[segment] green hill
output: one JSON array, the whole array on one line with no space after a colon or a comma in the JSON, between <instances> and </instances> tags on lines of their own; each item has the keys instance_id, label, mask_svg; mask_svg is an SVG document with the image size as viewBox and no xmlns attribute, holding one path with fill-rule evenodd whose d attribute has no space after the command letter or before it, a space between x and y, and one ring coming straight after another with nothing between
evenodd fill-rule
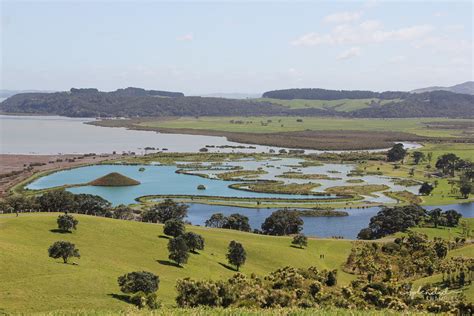
<instances>
[{"instance_id":1,"label":"green hill","mask_svg":"<svg viewBox=\"0 0 474 316\"><path fill-rule=\"evenodd\" d=\"M0 311L28 313L58 310L81 310L85 308L97 311L114 311L130 309L130 305L111 296L120 293L117 283L117 277L127 272L145 270L158 274L161 280L158 295L166 306L173 306L175 295L174 287L176 280L187 276L200 279L216 279L229 277L235 273L219 263L226 263L225 255L228 243L233 239L243 243L248 255L246 264L240 269L245 274L255 273L261 276L283 266L308 267L314 265L321 269L341 267L350 252L351 242L342 240L309 240L308 248L303 250L290 247L291 238L266 236L227 230L188 226L187 230L199 233L205 238L206 248L198 254L191 254L188 264L181 269L168 264L167 239L162 237L162 225L127 221L81 215L74 215L79 221L78 230L70 234L53 233L49 230L56 228L57 213L22 214L18 217L0 214ZM70 260L78 265L63 264L61 260L55 260L48 257L47 252L48 247L57 240L67 240L77 244L82 258ZM338 277L338 284L347 284L355 277L339 270ZM325 254L325 259L320 259L320 253Z\"/></svg>"},{"instance_id":2,"label":"green hill","mask_svg":"<svg viewBox=\"0 0 474 316\"><path fill-rule=\"evenodd\" d=\"M95 186L129 186L136 185L140 184L140 182L116 172L113 172L90 182L89 184Z\"/></svg>"}]
</instances>

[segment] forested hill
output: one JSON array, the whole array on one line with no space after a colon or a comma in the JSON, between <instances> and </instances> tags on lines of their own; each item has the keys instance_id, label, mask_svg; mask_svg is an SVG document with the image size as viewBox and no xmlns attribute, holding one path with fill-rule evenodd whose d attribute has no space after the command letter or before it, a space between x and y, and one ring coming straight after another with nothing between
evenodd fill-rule
<instances>
[{"instance_id":1,"label":"forested hill","mask_svg":"<svg viewBox=\"0 0 474 316\"><path fill-rule=\"evenodd\" d=\"M68 92L46 93L23 93L15 95L0 103L0 111L8 113L21 113L50 114L74 117L125 117L148 116L221 116L232 115L236 116L245 115L287 115L288 109L284 107L267 103L218 98L192 97L185 97L182 93L139 89L135 88L120 89L112 92L101 92L96 89L73 89Z\"/></svg>"},{"instance_id":2,"label":"forested hill","mask_svg":"<svg viewBox=\"0 0 474 316\"><path fill-rule=\"evenodd\" d=\"M328 116L393 118L408 117L451 117L474 118L474 96L443 91L435 91L422 93L354 91L314 89L291 89L266 92L263 98L242 100L225 98L186 96L182 93L134 88L119 89L112 92L102 92L96 89L73 89L66 92L44 93L23 93L17 94L0 103L0 111L6 113L48 114L75 117L146 117L181 116Z\"/></svg>"},{"instance_id":3,"label":"forested hill","mask_svg":"<svg viewBox=\"0 0 474 316\"><path fill-rule=\"evenodd\" d=\"M317 108L335 112L339 115L354 117L396 118L401 117L455 117L474 118L474 95L463 94L446 91L432 91L421 93L415 93L395 91L380 92L315 89L287 89L264 92L262 100L295 108L299 108L302 112Z\"/></svg>"}]
</instances>

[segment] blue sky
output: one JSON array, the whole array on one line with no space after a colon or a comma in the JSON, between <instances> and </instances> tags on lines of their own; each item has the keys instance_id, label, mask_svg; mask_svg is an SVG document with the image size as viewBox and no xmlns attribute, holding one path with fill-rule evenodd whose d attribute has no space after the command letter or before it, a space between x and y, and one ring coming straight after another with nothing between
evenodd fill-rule
<instances>
[{"instance_id":1,"label":"blue sky","mask_svg":"<svg viewBox=\"0 0 474 316\"><path fill-rule=\"evenodd\" d=\"M1 15L2 61L0 85L4 89L33 89L66 90L72 87L95 87L107 91L129 86L179 91L189 94L199 94L219 92L236 92L257 93L272 89L296 87L317 87L333 89L406 90L433 85L451 85L473 79L473 1L467 1L285 1L222 1L218 2L178 1L163 2L159 1L82 1L24 2L2 0Z\"/></svg>"}]
</instances>

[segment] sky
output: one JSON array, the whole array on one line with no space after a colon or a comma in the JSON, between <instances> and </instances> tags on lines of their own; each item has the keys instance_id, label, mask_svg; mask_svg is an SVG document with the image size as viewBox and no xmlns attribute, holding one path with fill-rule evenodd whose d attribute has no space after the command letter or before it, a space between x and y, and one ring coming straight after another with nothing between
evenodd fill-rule
<instances>
[{"instance_id":1,"label":"sky","mask_svg":"<svg viewBox=\"0 0 474 316\"><path fill-rule=\"evenodd\" d=\"M435 85L449 86L473 79L473 1L258 1L100 1L38 1L30 2L1 0L1 69L0 88L18 90L29 89L52 90L93 87L106 91L132 86L160 90L181 91L187 95L213 93L259 93L270 90L286 88L313 88L384 91L389 90L408 90Z\"/></svg>"}]
</instances>

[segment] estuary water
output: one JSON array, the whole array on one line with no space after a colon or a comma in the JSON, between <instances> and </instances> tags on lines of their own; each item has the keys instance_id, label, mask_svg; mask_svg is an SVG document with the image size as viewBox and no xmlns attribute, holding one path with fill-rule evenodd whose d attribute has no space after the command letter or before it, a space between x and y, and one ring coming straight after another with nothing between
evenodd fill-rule
<instances>
[{"instance_id":1,"label":"estuary water","mask_svg":"<svg viewBox=\"0 0 474 316\"><path fill-rule=\"evenodd\" d=\"M226 137L158 133L151 131L144 131L128 130L124 128L109 128L83 124L95 120L88 118L72 118L56 116L24 116L0 115L0 154L49 154L54 155L59 154L110 153L114 151L118 153L127 152L134 152L138 154L146 154L145 147L164 148L170 152L196 152L207 145L222 146L242 146L243 144L227 141ZM277 151L282 148L277 147L254 145L246 145L253 148L208 148L212 152L263 152L268 153L271 149ZM419 146L418 144L404 143L406 148L411 148ZM321 151L307 150L306 153L317 153Z\"/></svg>"}]
</instances>

